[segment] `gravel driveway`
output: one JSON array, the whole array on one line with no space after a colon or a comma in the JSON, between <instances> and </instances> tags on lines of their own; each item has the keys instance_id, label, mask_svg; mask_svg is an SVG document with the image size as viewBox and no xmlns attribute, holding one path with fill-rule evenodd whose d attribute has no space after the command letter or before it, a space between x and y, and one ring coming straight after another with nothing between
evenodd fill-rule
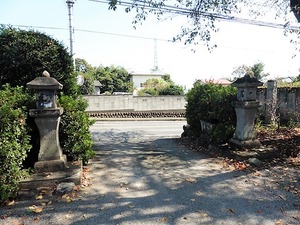
<instances>
[{"instance_id":1,"label":"gravel driveway","mask_svg":"<svg viewBox=\"0 0 300 225\"><path fill-rule=\"evenodd\" d=\"M94 148L97 152L96 156L90 163L87 168L85 183L80 191L73 195L65 196L45 196L38 200L32 199L24 201L17 201L15 205L0 208L0 224L64 224L81 225L106 224L147 224L151 225L156 224L228 224L263 225L300 224L300 198L274 186L268 175L269 171L263 171L252 173L232 169L224 166L223 161L219 158L211 158L201 153L190 150L181 145L179 139L184 121L128 121L124 122L110 121L95 123L91 130L94 140ZM31 210L33 205L42 209L35 212Z\"/></svg>"}]
</instances>

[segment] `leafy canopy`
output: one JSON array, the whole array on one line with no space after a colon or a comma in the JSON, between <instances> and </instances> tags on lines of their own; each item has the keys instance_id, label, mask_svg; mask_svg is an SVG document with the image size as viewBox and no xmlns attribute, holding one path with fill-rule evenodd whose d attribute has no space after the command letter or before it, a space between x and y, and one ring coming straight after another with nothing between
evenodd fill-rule
<instances>
[{"instance_id":1,"label":"leafy canopy","mask_svg":"<svg viewBox=\"0 0 300 225\"><path fill-rule=\"evenodd\" d=\"M264 66L265 66L262 62L258 62L251 66L243 65L240 66L235 69L232 73L233 77L231 80L231 78L228 80L232 81L236 80L238 78L243 77L246 73L251 74L259 80L260 80L270 75L268 73L264 73Z\"/></svg>"},{"instance_id":2,"label":"leafy canopy","mask_svg":"<svg viewBox=\"0 0 300 225\"><path fill-rule=\"evenodd\" d=\"M122 67L118 66L118 67L113 66L107 67L100 66L94 70L93 75L94 73L94 78L100 82L101 84L101 93L125 92L132 92L133 88L131 83L130 80L130 76L127 70Z\"/></svg>"},{"instance_id":3,"label":"leafy canopy","mask_svg":"<svg viewBox=\"0 0 300 225\"><path fill-rule=\"evenodd\" d=\"M35 77L40 76L45 69L50 73L50 75L64 85L64 92L68 94L76 94L77 90L75 85L76 81L75 76L72 76L72 59L67 50L61 43L45 34L37 31L29 30L21 30L9 27L0 27L0 83L3 84L9 83L12 87L19 86L25 87L27 83L34 79Z\"/></svg>"},{"instance_id":4,"label":"leafy canopy","mask_svg":"<svg viewBox=\"0 0 300 225\"><path fill-rule=\"evenodd\" d=\"M249 15L253 18L258 19L266 15L273 15L274 19L280 17L287 21L289 20L287 15L292 9L296 9L299 5L299 1L292 1L294 5L290 5L290 1L284 0L267 1L255 0L251 1L241 0L130 0L125 2L118 0L109 0L109 9L116 10L118 6L125 6L125 12L132 12L136 14L132 22L135 28L137 24L141 24L150 14L154 14L158 20L162 20L168 18L178 15L186 16L188 23L181 27L181 31L177 36L173 38L174 41L183 40L185 44L197 44L204 41L210 51L215 45L210 44L213 33L217 32L220 29L216 26L216 22L222 20L231 21L238 15ZM294 32L296 31L288 29L289 32ZM297 10L296 14L300 12Z\"/></svg>"},{"instance_id":5,"label":"leafy canopy","mask_svg":"<svg viewBox=\"0 0 300 225\"><path fill-rule=\"evenodd\" d=\"M170 75L166 75L161 79L155 78L149 79L145 82L143 83L143 87L142 89L138 91L138 95L141 96L150 95L154 96L165 95L184 95L184 91L182 86L177 85L171 80Z\"/></svg>"}]
</instances>

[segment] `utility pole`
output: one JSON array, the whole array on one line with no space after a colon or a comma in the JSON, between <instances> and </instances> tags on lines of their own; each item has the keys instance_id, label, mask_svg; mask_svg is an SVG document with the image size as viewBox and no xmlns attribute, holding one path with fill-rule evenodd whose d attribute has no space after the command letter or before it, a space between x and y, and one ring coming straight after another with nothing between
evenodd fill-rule
<instances>
[{"instance_id":1,"label":"utility pole","mask_svg":"<svg viewBox=\"0 0 300 225\"><path fill-rule=\"evenodd\" d=\"M72 56L73 60L74 70L75 68L75 64L74 49L73 44L74 46L74 39L73 34L74 36L73 18L73 10L74 0L67 0L66 2L68 6L69 25L70 42L70 55Z\"/></svg>"}]
</instances>

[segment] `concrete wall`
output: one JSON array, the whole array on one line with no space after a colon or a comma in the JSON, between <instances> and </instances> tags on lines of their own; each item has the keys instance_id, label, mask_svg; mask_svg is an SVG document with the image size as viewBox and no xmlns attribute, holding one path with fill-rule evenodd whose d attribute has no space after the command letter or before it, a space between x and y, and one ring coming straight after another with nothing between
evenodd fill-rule
<instances>
[{"instance_id":1,"label":"concrete wall","mask_svg":"<svg viewBox=\"0 0 300 225\"><path fill-rule=\"evenodd\" d=\"M283 116L291 111L300 113L300 88L294 87L282 87L278 88L274 82L268 82L267 88L259 88L258 93L258 98L261 103L261 107L260 108L261 112L264 116L267 121L265 122L269 122L271 121L275 111L276 111L276 113L280 112L281 116Z\"/></svg>"},{"instance_id":2,"label":"concrete wall","mask_svg":"<svg viewBox=\"0 0 300 225\"><path fill-rule=\"evenodd\" d=\"M83 97L88 100L89 105L87 109L88 112L105 112L128 111L157 111L180 110L185 110L186 101L184 96L172 96L142 97L130 95L90 95ZM273 88L272 89L270 85L269 88L258 88L258 98L261 103L260 111L268 120L270 112L275 109L280 111L281 113L289 111L295 111L300 113L300 88L277 88Z\"/></svg>"},{"instance_id":3,"label":"concrete wall","mask_svg":"<svg viewBox=\"0 0 300 225\"><path fill-rule=\"evenodd\" d=\"M89 105L86 111L91 112L102 112L125 111L158 111L179 110L185 110L186 101L184 96L172 96L142 97L130 95L108 95L110 96L102 95L88 95L83 97L88 100Z\"/></svg>"}]
</instances>

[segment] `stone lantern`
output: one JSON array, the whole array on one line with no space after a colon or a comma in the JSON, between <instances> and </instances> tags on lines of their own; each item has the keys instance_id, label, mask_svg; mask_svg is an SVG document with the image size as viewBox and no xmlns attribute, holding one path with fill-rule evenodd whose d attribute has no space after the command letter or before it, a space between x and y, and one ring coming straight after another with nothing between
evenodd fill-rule
<instances>
[{"instance_id":1,"label":"stone lantern","mask_svg":"<svg viewBox=\"0 0 300 225\"><path fill-rule=\"evenodd\" d=\"M259 147L260 143L258 139L256 139L255 124L255 120L257 115L258 107L261 105L257 99L257 87L263 85L263 83L248 74L243 77L238 79L232 83L232 86L237 87L238 91L237 96L237 101L232 102L233 107L235 107L236 116L237 118L236 129L233 137L230 141L240 147L248 149Z\"/></svg>"},{"instance_id":2,"label":"stone lantern","mask_svg":"<svg viewBox=\"0 0 300 225\"><path fill-rule=\"evenodd\" d=\"M29 109L29 115L35 118L35 122L39 130L40 138L40 147L38 157L38 162L35 163L34 167L36 173L45 172L50 172L61 171L66 169L66 156L62 154L62 150L60 146L59 139L59 129L60 117L63 112L63 108L57 107L56 98L56 94L57 90L62 89L63 85L59 83L56 79L52 78L48 72L44 71L41 77L37 77L33 80L31 82L27 83L27 87L36 91L36 105L37 109Z\"/></svg>"}]
</instances>

